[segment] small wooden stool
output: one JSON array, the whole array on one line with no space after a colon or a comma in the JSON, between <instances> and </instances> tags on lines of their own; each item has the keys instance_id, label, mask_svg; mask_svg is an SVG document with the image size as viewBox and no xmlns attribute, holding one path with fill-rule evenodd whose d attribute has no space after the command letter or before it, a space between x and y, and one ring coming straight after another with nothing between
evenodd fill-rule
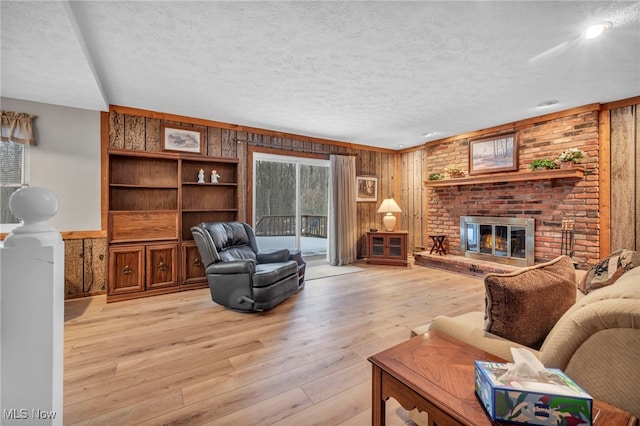
<instances>
[{"instance_id":1,"label":"small wooden stool","mask_svg":"<svg viewBox=\"0 0 640 426\"><path fill-rule=\"evenodd\" d=\"M429 235L433 242L432 246L430 250L430 254L431 254L435 251L437 254L441 255L445 255L447 254L446 250L444 246L444 240L446 239L446 235Z\"/></svg>"}]
</instances>

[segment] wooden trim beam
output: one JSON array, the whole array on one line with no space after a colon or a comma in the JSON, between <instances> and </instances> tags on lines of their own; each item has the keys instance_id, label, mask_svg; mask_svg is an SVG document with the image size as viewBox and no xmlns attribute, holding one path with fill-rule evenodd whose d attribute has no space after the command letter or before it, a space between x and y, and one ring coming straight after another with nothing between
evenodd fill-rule
<instances>
[{"instance_id":1,"label":"wooden trim beam","mask_svg":"<svg viewBox=\"0 0 640 426\"><path fill-rule=\"evenodd\" d=\"M63 240L91 239L102 238L107 238L107 230L96 230L94 231L67 231L61 232Z\"/></svg>"},{"instance_id":2,"label":"wooden trim beam","mask_svg":"<svg viewBox=\"0 0 640 426\"><path fill-rule=\"evenodd\" d=\"M90 231L66 231L60 232L63 240L93 239L102 238L106 238L107 234L106 230L92 230ZM3 241L10 233L0 233L0 241Z\"/></svg>"},{"instance_id":3,"label":"wooden trim beam","mask_svg":"<svg viewBox=\"0 0 640 426\"><path fill-rule=\"evenodd\" d=\"M108 159L109 137L109 112L100 112L100 126L101 160L100 158L101 170L100 172L101 176L101 229L106 231L107 227L108 195L109 191L108 180Z\"/></svg>"},{"instance_id":4,"label":"wooden trim beam","mask_svg":"<svg viewBox=\"0 0 640 426\"><path fill-rule=\"evenodd\" d=\"M636 97L629 98L621 100L603 104L602 107L603 110L609 110L630 106L640 104L640 96L636 96Z\"/></svg>"},{"instance_id":5,"label":"wooden trim beam","mask_svg":"<svg viewBox=\"0 0 640 426\"><path fill-rule=\"evenodd\" d=\"M600 111L599 122L599 128L598 132L599 136L598 168L599 190L599 259L607 256L610 252L611 222L610 224L611 205L610 201L611 193L611 118L610 108Z\"/></svg>"},{"instance_id":6,"label":"wooden trim beam","mask_svg":"<svg viewBox=\"0 0 640 426\"><path fill-rule=\"evenodd\" d=\"M110 110L119 113L163 120L175 121L203 126L213 127L241 132L246 132L276 137L293 139L306 142L318 143L355 149L387 153L395 153L396 151L388 149L375 147L348 142L331 140L277 131L221 122L212 120L190 117L179 115L146 110L123 106L114 105L110 105Z\"/></svg>"}]
</instances>

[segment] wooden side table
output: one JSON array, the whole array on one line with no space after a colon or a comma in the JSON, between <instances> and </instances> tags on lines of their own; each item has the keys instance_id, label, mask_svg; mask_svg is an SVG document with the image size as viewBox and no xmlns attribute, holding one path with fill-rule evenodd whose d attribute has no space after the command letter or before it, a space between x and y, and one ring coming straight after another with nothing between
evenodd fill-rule
<instances>
[{"instance_id":1,"label":"wooden side table","mask_svg":"<svg viewBox=\"0 0 640 426\"><path fill-rule=\"evenodd\" d=\"M446 235L429 235L433 242L432 246L430 250L430 254L431 254L435 251L437 254L441 255L445 255L447 254L446 250L444 246L444 240L446 239Z\"/></svg>"},{"instance_id":2,"label":"wooden side table","mask_svg":"<svg viewBox=\"0 0 640 426\"><path fill-rule=\"evenodd\" d=\"M428 413L429 425L447 426L454 425L472 425L476 426L501 425L501 423L491 421L475 394L474 373L474 360L501 362L505 361L493 355L439 332L432 331L406 341L370 357L373 369L372 382L372 425L385 425L386 418L385 401L392 397L408 410L415 408ZM637 425L637 418L604 402L593 399L593 425L618 425L623 426Z\"/></svg>"}]
</instances>

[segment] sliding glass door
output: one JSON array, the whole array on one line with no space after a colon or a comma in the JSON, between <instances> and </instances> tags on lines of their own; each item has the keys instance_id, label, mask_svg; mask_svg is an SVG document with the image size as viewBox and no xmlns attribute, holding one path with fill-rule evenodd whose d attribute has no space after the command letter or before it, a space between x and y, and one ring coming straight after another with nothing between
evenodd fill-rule
<instances>
[{"instance_id":1,"label":"sliding glass door","mask_svg":"<svg viewBox=\"0 0 640 426\"><path fill-rule=\"evenodd\" d=\"M300 157L282 156L270 154L255 153L253 159L253 224L260 250L282 247L300 249L303 256L326 255L327 250L329 175L329 161Z\"/></svg>"}]
</instances>

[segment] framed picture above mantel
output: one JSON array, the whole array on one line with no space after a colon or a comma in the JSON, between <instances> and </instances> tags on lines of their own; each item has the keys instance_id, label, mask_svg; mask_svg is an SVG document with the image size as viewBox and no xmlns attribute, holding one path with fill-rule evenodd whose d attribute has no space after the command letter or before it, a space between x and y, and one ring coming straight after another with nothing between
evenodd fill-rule
<instances>
[{"instance_id":1,"label":"framed picture above mantel","mask_svg":"<svg viewBox=\"0 0 640 426\"><path fill-rule=\"evenodd\" d=\"M518 169L518 145L517 132L514 133L504 134L476 140L469 141L469 175L519 170Z\"/></svg>"}]
</instances>

